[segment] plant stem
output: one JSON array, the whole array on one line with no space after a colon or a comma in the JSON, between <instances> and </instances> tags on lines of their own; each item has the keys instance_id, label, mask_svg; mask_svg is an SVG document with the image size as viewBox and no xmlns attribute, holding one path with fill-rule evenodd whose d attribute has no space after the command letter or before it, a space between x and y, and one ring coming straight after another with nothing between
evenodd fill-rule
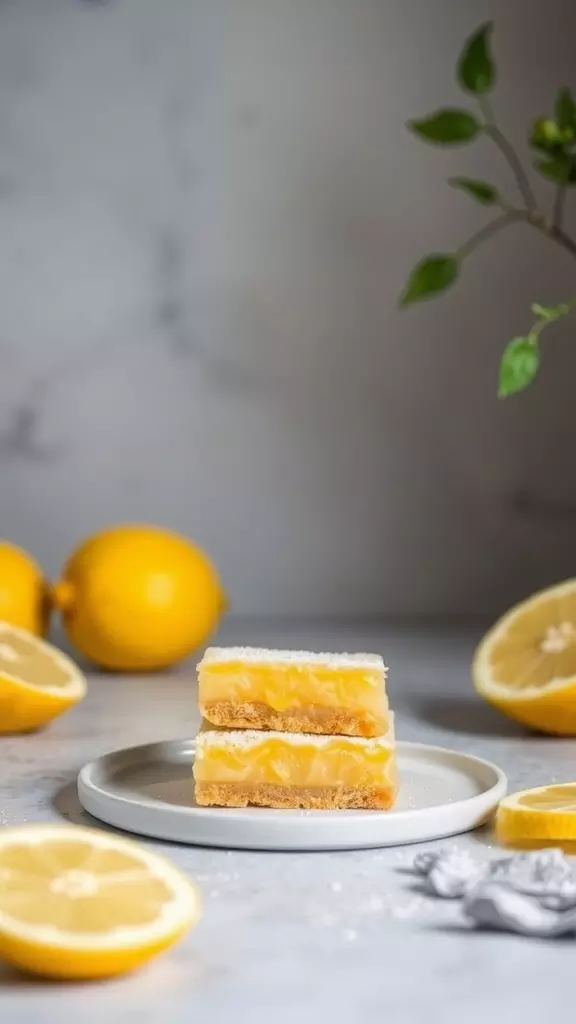
<instances>
[{"instance_id":1,"label":"plant stem","mask_svg":"<svg viewBox=\"0 0 576 1024\"><path fill-rule=\"evenodd\" d=\"M491 104L487 96L479 96L479 103L485 119L485 129L486 133L498 147L507 161L514 175L528 211L532 212L537 209L537 201L529 180L515 149L496 124Z\"/></svg>"},{"instance_id":2,"label":"plant stem","mask_svg":"<svg viewBox=\"0 0 576 1024\"><path fill-rule=\"evenodd\" d=\"M505 212L482 228L457 250L456 254L458 258L463 259L470 255L477 247L490 238L513 223L527 220L528 216L525 211L512 209Z\"/></svg>"},{"instance_id":3,"label":"plant stem","mask_svg":"<svg viewBox=\"0 0 576 1024\"><path fill-rule=\"evenodd\" d=\"M527 338L535 343L539 343L541 332L553 322L557 322L560 317L564 317L572 312L576 305L576 300L572 299L562 305L562 307L557 307L555 315L551 318L547 318L539 319L532 327Z\"/></svg>"},{"instance_id":4,"label":"plant stem","mask_svg":"<svg viewBox=\"0 0 576 1024\"><path fill-rule=\"evenodd\" d=\"M526 220L546 237L554 241L576 258L576 241L571 237L556 223L550 221L538 210L524 214Z\"/></svg>"},{"instance_id":5,"label":"plant stem","mask_svg":"<svg viewBox=\"0 0 576 1024\"><path fill-rule=\"evenodd\" d=\"M561 229L554 224L549 231L549 236L555 240L567 250L570 254L576 258L576 242Z\"/></svg>"},{"instance_id":6,"label":"plant stem","mask_svg":"<svg viewBox=\"0 0 576 1024\"><path fill-rule=\"evenodd\" d=\"M560 230L563 217L566 194L566 187L560 183L557 188L554 202L553 217L553 225Z\"/></svg>"},{"instance_id":7,"label":"plant stem","mask_svg":"<svg viewBox=\"0 0 576 1024\"><path fill-rule=\"evenodd\" d=\"M484 242L514 223L524 222L535 228L546 237L556 242L576 259L576 241L557 225L551 222L538 210L531 212L521 209L510 208L484 226L457 250L456 254L459 259L465 259Z\"/></svg>"},{"instance_id":8,"label":"plant stem","mask_svg":"<svg viewBox=\"0 0 576 1024\"><path fill-rule=\"evenodd\" d=\"M576 243L561 227L563 217L566 188L561 184L557 187L552 222L538 208L537 201L528 177L514 148L496 124L493 110L489 98L481 95L478 101L485 120L485 131L502 152L513 172L526 206L526 210L517 210L502 204L506 212L503 217L494 222L463 246L461 251L465 256L480 242L507 225L505 219L507 213L509 224L514 220L524 219L547 237L556 242L576 259Z\"/></svg>"}]
</instances>

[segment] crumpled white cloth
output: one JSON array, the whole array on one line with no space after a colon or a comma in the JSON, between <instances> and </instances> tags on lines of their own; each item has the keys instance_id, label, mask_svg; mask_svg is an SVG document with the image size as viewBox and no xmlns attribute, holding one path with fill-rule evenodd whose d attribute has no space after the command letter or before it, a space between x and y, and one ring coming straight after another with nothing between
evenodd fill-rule
<instances>
[{"instance_id":1,"label":"crumpled white cloth","mask_svg":"<svg viewBox=\"0 0 576 1024\"><path fill-rule=\"evenodd\" d=\"M435 852L425 852L417 855L413 863L413 871L423 878L426 891L437 897L462 900L462 909L466 918L480 926L512 931L531 936L550 937L576 933L576 866L558 849L550 849L484 861L477 860L467 851L452 846Z\"/></svg>"}]
</instances>

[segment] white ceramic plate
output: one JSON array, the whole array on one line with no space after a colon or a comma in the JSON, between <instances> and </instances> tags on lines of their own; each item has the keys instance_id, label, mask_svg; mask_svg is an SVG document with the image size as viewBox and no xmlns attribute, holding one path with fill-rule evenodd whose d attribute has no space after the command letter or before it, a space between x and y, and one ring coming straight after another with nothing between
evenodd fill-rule
<instances>
[{"instance_id":1,"label":"white ceramic plate","mask_svg":"<svg viewBox=\"0 0 576 1024\"><path fill-rule=\"evenodd\" d=\"M488 819L507 789L504 772L491 763L468 755L422 744L399 743L397 748L401 788L397 805L392 811L307 811L260 809L225 809L198 807L194 804L192 776L193 740L154 743L108 754L85 766L78 776L79 800L88 812L103 822L127 831L186 844L257 850L339 850L398 845L441 838L474 829Z\"/></svg>"}]
</instances>

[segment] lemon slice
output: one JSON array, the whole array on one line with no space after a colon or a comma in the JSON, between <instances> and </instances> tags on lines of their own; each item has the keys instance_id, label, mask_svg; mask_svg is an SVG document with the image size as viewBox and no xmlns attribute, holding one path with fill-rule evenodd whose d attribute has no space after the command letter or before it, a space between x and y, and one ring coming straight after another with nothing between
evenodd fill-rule
<instances>
[{"instance_id":1,"label":"lemon slice","mask_svg":"<svg viewBox=\"0 0 576 1024\"><path fill-rule=\"evenodd\" d=\"M132 842L104 832L77 827L35 825L0 830L0 955L15 966L43 976L66 978L94 978L114 975L136 968L177 940L200 916L200 896L194 885L165 859Z\"/></svg>"},{"instance_id":2,"label":"lemon slice","mask_svg":"<svg viewBox=\"0 0 576 1024\"><path fill-rule=\"evenodd\" d=\"M576 735L576 580L570 580L538 593L510 610L485 636L475 653L473 673L475 687L484 698L515 720L540 731L563 735Z\"/></svg>"},{"instance_id":3,"label":"lemon slice","mask_svg":"<svg viewBox=\"0 0 576 1024\"><path fill-rule=\"evenodd\" d=\"M0 734L28 731L40 727L81 700L86 692L86 683L82 674L72 661L51 645L28 632L5 622L0 622Z\"/></svg>"},{"instance_id":4,"label":"lemon slice","mask_svg":"<svg viewBox=\"0 0 576 1024\"><path fill-rule=\"evenodd\" d=\"M496 835L501 842L512 845L535 841L576 841L576 783L551 785L519 792L506 797L500 803L496 818Z\"/></svg>"}]
</instances>

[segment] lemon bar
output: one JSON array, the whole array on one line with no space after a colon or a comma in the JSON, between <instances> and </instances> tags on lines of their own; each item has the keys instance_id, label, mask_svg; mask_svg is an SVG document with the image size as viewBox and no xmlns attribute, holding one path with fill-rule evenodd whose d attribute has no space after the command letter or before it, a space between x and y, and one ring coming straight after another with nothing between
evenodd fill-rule
<instances>
[{"instance_id":1,"label":"lemon bar","mask_svg":"<svg viewBox=\"0 0 576 1024\"><path fill-rule=\"evenodd\" d=\"M380 656L367 654L328 654L299 651L269 650L246 647L218 648L208 648L198 667L199 702L201 715L212 724L235 729L264 729L281 731L373 737L386 733L388 726L388 704L385 690L386 668Z\"/></svg>"},{"instance_id":2,"label":"lemon bar","mask_svg":"<svg viewBox=\"0 0 576 1024\"><path fill-rule=\"evenodd\" d=\"M196 803L204 806L243 807L250 805L277 808L334 809L354 808L387 810L393 805L397 790L393 724L391 720L385 736L373 738L315 735L272 731L215 729L205 722L197 738L194 770Z\"/></svg>"}]
</instances>

